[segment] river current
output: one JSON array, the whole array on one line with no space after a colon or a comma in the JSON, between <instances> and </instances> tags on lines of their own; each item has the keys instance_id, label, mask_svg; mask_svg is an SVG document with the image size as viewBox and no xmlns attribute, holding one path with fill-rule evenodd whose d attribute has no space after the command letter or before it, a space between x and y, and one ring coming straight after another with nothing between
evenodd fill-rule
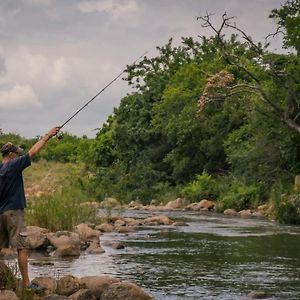
<instances>
[{"instance_id":1,"label":"river current","mask_svg":"<svg viewBox=\"0 0 300 300\"><path fill-rule=\"evenodd\" d=\"M133 282L139 285L156 299L163 300L220 299L224 300L247 299L247 295L252 291L262 290L270 295L270 299L300 299L300 227L280 225L266 220L229 217L216 214L203 214L188 212L170 211L159 212L166 215L173 219L185 221L189 226L140 226L136 232L126 234L108 233L101 236L101 241L108 240L115 240L120 241L125 245L124 249L114 249L103 246L106 252L102 254L94 255L83 254L77 259L59 259L52 257L48 257L49 265L39 265L39 261L45 258L33 253L30 258L30 274L32 278L39 276L49 276L60 277L67 274L71 274L80 277L92 275L108 275ZM147 211L129 211L121 214L125 217L144 218L155 213Z\"/></svg>"}]
</instances>

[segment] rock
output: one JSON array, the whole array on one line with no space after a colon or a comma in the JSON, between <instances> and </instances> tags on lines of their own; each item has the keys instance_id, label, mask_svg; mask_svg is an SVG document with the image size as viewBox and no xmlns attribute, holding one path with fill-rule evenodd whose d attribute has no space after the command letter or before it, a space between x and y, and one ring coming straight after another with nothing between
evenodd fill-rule
<instances>
[{"instance_id":1,"label":"rock","mask_svg":"<svg viewBox=\"0 0 300 300\"><path fill-rule=\"evenodd\" d=\"M141 207L143 206L141 202L137 200L135 201L131 201L128 206L130 207L128 208L138 207L136 206Z\"/></svg>"},{"instance_id":2,"label":"rock","mask_svg":"<svg viewBox=\"0 0 300 300\"><path fill-rule=\"evenodd\" d=\"M124 226L126 225L126 222L124 221L125 220L119 219L115 221L114 224L115 227Z\"/></svg>"},{"instance_id":3,"label":"rock","mask_svg":"<svg viewBox=\"0 0 300 300\"><path fill-rule=\"evenodd\" d=\"M173 224L173 221L168 217L164 215L157 215L159 216L154 216L144 219L143 223L147 225L169 225Z\"/></svg>"},{"instance_id":4,"label":"rock","mask_svg":"<svg viewBox=\"0 0 300 300\"><path fill-rule=\"evenodd\" d=\"M114 226L111 224L107 223L103 223L103 224L96 226L96 228L95 229L100 231L103 232L110 232L114 231Z\"/></svg>"},{"instance_id":5,"label":"rock","mask_svg":"<svg viewBox=\"0 0 300 300\"><path fill-rule=\"evenodd\" d=\"M175 200L169 201L165 206L166 209L181 209L185 207L188 203L186 199L184 198L178 198Z\"/></svg>"},{"instance_id":6,"label":"rock","mask_svg":"<svg viewBox=\"0 0 300 300\"><path fill-rule=\"evenodd\" d=\"M0 252L0 254L1 258L6 259L13 259L17 257L17 250L13 248L2 248Z\"/></svg>"},{"instance_id":7,"label":"rock","mask_svg":"<svg viewBox=\"0 0 300 300\"><path fill-rule=\"evenodd\" d=\"M237 214L236 210L232 209L226 209L225 211L224 209L224 214L228 216L236 216Z\"/></svg>"},{"instance_id":8,"label":"rock","mask_svg":"<svg viewBox=\"0 0 300 300\"><path fill-rule=\"evenodd\" d=\"M12 270L2 261L0 261L0 289L13 289L16 287L17 281L17 280ZM1 298L4 299L6 298Z\"/></svg>"},{"instance_id":9,"label":"rock","mask_svg":"<svg viewBox=\"0 0 300 300\"><path fill-rule=\"evenodd\" d=\"M188 205L187 205L185 209L188 210L196 211L205 210L203 211L209 210L213 210L215 206L215 204L214 202L209 200L204 199L199 202L195 202Z\"/></svg>"},{"instance_id":10,"label":"rock","mask_svg":"<svg viewBox=\"0 0 300 300\"><path fill-rule=\"evenodd\" d=\"M97 298L93 293L93 292L87 289L80 289L75 293L68 297L68 299L73 300L97 300Z\"/></svg>"},{"instance_id":11,"label":"rock","mask_svg":"<svg viewBox=\"0 0 300 300\"><path fill-rule=\"evenodd\" d=\"M115 227L115 231L119 232L120 233L130 233L135 231L135 228L131 226L117 226L119 227Z\"/></svg>"},{"instance_id":12,"label":"rock","mask_svg":"<svg viewBox=\"0 0 300 300\"><path fill-rule=\"evenodd\" d=\"M27 237L28 246L30 249L34 249L45 248L47 245L47 233L49 232L47 229L36 226L28 226L26 227Z\"/></svg>"},{"instance_id":13,"label":"rock","mask_svg":"<svg viewBox=\"0 0 300 300\"><path fill-rule=\"evenodd\" d=\"M33 279L32 282L37 284L41 286L46 288L50 293L54 293L57 288L57 283L55 279L51 277L37 277Z\"/></svg>"},{"instance_id":14,"label":"rock","mask_svg":"<svg viewBox=\"0 0 300 300\"><path fill-rule=\"evenodd\" d=\"M68 275L61 278L57 281L57 286L56 293L60 295L69 296L77 292L80 288L80 282L79 278L76 277L71 275Z\"/></svg>"},{"instance_id":15,"label":"rock","mask_svg":"<svg viewBox=\"0 0 300 300\"><path fill-rule=\"evenodd\" d=\"M243 210L238 212L238 213L241 217L245 217L245 218L253 216L252 215L252 213L250 209L246 210Z\"/></svg>"},{"instance_id":16,"label":"rock","mask_svg":"<svg viewBox=\"0 0 300 300\"><path fill-rule=\"evenodd\" d=\"M124 249L125 247L121 242L117 241L105 241L103 244L103 245L108 246L114 249Z\"/></svg>"},{"instance_id":17,"label":"rock","mask_svg":"<svg viewBox=\"0 0 300 300\"><path fill-rule=\"evenodd\" d=\"M50 244L54 246L56 248L60 248L58 247L69 245L80 246L81 241L78 233L71 232L67 231L58 231L55 233L48 233L47 236L48 241L49 239Z\"/></svg>"},{"instance_id":18,"label":"rock","mask_svg":"<svg viewBox=\"0 0 300 300\"><path fill-rule=\"evenodd\" d=\"M132 218L123 218L123 219L125 222L127 226L138 226L142 225L142 224L141 220L139 220Z\"/></svg>"},{"instance_id":19,"label":"rock","mask_svg":"<svg viewBox=\"0 0 300 300\"><path fill-rule=\"evenodd\" d=\"M272 296L264 291L254 291L250 292L247 296L251 299L264 299L271 298Z\"/></svg>"},{"instance_id":20,"label":"rock","mask_svg":"<svg viewBox=\"0 0 300 300\"><path fill-rule=\"evenodd\" d=\"M93 254L101 254L105 252L105 250L101 247L99 242L92 241L86 251L88 252L86 253Z\"/></svg>"},{"instance_id":21,"label":"rock","mask_svg":"<svg viewBox=\"0 0 300 300\"><path fill-rule=\"evenodd\" d=\"M265 218L265 216L260 212L253 212L252 215L253 217L260 218Z\"/></svg>"},{"instance_id":22,"label":"rock","mask_svg":"<svg viewBox=\"0 0 300 300\"><path fill-rule=\"evenodd\" d=\"M14 292L10 290L0 290L0 300L18 300L18 298Z\"/></svg>"},{"instance_id":23,"label":"rock","mask_svg":"<svg viewBox=\"0 0 300 300\"><path fill-rule=\"evenodd\" d=\"M124 282L114 283L108 286L109 287L105 290L101 296L101 300L151 300L155 300L151 296L145 293L141 288L136 285L132 283L123 281Z\"/></svg>"},{"instance_id":24,"label":"rock","mask_svg":"<svg viewBox=\"0 0 300 300\"><path fill-rule=\"evenodd\" d=\"M82 277L80 280L80 284L81 288L86 289L88 289L99 299L104 291L112 284L115 283L119 283L120 281L119 279L108 276L85 276L87 277Z\"/></svg>"},{"instance_id":25,"label":"rock","mask_svg":"<svg viewBox=\"0 0 300 300\"><path fill-rule=\"evenodd\" d=\"M100 203L99 207L102 208L111 208L121 206L121 204L117 199L113 198L106 198L104 201L100 202Z\"/></svg>"},{"instance_id":26,"label":"rock","mask_svg":"<svg viewBox=\"0 0 300 300\"><path fill-rule=\"evenodd\" d=\"M76 245L64 245L59 247L54 251L53 255L57 257L75 256L80 256L80 246Z\"/></svg>"},{"instance_id":27,"label":"rock","mask_svg":"<svg viewBox=\"0 0 300 300\"><path fill-rule=\"evenodd\" d=\"M100 235L100 232L97 230L93 229L86 224L84 223L83 223L76 226L75 227L75 231L78 235L79 233L80 238L84 240L93 239L98 240Z\"/></svg>"},{"instance_id":28,"label":"rock","mask_svg":"<svg viewBox=\"0 0 300 300\"><path fill-rule=\"evenodd\" d=\"M176 221L178 222L174 222L173 225L174 226L189 226L186 222L182 221Z\"/></svg>"}]
</instances>

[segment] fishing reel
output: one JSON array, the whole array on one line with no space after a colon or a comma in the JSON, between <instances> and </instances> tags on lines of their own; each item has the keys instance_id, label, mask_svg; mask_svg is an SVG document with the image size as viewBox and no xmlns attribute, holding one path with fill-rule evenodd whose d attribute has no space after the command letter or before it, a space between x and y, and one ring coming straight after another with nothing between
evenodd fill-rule
<instances>
[{"instance_id":1,"label":"fishing reel","mask_svg":"<svg viewBox=\"0 0 300 300\"><path fill-rule=\"evenodd\" d=\"M56 137L58 140L62 140L63 138L63 133L62 132L58 132L56 136Z\"/></svg>"}]
</instances>

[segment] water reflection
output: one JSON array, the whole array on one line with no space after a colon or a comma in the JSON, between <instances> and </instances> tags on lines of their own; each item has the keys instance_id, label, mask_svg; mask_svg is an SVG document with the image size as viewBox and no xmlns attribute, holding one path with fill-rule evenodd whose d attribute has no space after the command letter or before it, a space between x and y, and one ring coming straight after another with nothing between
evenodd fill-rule
<instances>
[{"instance_id":1,"label":"water reflection","mask_svg":"<svg viewBox=\"0 0 300 300\"><path fill-rule=\"evenodd\" d=\"M31 277L40 276L61 276L65 274L72 274L79 277L91 275L110 275L135 282L143 287L157 299L166 300L189 299L246 299L246 295L252 290L263 290L273 295L273 299L300 299L300 227L283 226L270 222L260 220L233 218L227 218L216 215L201 215L193 213L167 212L171 217L185 220L190 225L186 227L163 226L141 227L139 231L127 235L114 233L104 235L101 240L119 240L126 245L126 249L116 250L104 246L106 253L99 255L90 255L82 254L79 258L71 260L61 260L53 258L47 258L52 264L45 266L33 265L42 258L32 255L30 269ZM125 217L146 217L149 212L126 212Z\"/></svg>"}]
</instances>

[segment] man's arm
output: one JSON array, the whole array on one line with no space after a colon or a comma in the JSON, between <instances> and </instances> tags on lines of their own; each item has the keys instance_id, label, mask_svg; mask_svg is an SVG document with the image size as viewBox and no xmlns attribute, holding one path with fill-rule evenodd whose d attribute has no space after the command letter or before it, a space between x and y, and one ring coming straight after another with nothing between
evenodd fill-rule
<instances>
[{"instance_id":1,"label":"man's arm","mask_svg":"<svg viewBox=\"0 0 300 300\"><path fill-rule=\"evenodd\" d=\"M47 142L47 141L58 133L60 129L60 127L54 127L37 142L34 144L28 152L28 153L31 159L32 158L36 155L38 154L38 153L43 147Z\"/></svg>"}]
</instances>

